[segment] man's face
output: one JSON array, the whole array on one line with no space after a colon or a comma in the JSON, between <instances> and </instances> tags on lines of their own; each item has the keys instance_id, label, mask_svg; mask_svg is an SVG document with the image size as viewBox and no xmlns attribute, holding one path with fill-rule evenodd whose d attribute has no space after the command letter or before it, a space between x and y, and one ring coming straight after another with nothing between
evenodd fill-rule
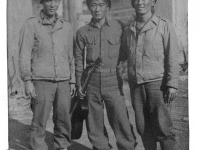
<instances>
[{"instance_id":1,"label":"man's face","mask_svg":"<svg viewBox=\"0 0 200 150\"><path fill-rule=\"evenodd\" d=\"M106 0L92 0L90 4L89 9L91 13L91 15L92 15L94 19L99 20L103 19L106 15L106 14L109 9L109 8L106 2L104 1Z\"/></svg>"},{"instance_id":2,"label":"man's face","mask_svg":"<svg viewBox=\"0 0 200 150\"><path fill-rule=\"evenodd\" d=\"M52 16L56 14L56 10L57 11L61 0L44 0L44 2L42 3L44 11L47 16Z\"/></svg>"},{"instance_id":3,"label":"man's face","mask_svg":"<svg viewBox=\"0 0 200 150\"><path fill-rule=\"evenodd\" d=\"M151 12L152 5L153 7L155 3L154 0L131 0L131 2L135 9L136 13L141 14L139 15L144 15L148 13L150 10Z\"/></svg>"}]
</instances>

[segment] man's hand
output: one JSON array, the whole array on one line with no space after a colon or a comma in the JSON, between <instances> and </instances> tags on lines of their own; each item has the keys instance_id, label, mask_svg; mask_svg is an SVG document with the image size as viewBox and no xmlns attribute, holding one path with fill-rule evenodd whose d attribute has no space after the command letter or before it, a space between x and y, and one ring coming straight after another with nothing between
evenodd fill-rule
<instances>
[{"instance_id":1,"label":"man's hand","mask_svg":"<svg viewBox=\"0 0 200 150\"><path fill-rule=\"evenodd\" d=\"M85 94L82 93L82 86L80 85L79 84L77 92L80 99L83 99L85 95Z\"/></svg>"},{"instance_id":2,"label":"man's hand","mask_svg":"<svg viewBox=\"0 0 200 150\"><path fill-rule=\"evenodd\" d=\"M35 88L32 82L30 81L25 81L25 89L26 95L30 98L36 98L35 89Z\"/></svg>"},{"instance_id":3,"label":"man's hand","mask_svg":"<svg viewBox=\"0 0 200 150\"><path fill-rule=\"evenodd\" d=\"M76 89L75 84L70 84L70 93L72 97L76 94L75 93Z\"/></svg>"},{"instance_id":4,"label":"man's hand","mask_svg":"<svg viewBox=\"0 0 200 150\"><path fill-rule=\"evenodd\" d=\"M165 97L165 103L170 104L174 99L175 97L176 99L177 93L177 89L171 87L167 87L167 89L166 89L164 97Z\"/></svg>"}]
</instances>

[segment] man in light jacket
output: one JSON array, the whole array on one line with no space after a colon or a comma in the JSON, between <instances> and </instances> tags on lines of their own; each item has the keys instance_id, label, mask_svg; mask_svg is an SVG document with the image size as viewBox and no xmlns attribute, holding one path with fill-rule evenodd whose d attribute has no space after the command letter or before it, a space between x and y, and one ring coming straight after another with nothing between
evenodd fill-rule
<instances>
[{"instance_id":1,"label":"man in light jacket","mask_svg":"<svg viewBox=\"0 0 200 150\"><path fill-rule=\"evenodd\" d=\"M24 24L21 31L20 40L20 66L21 76L25 84L25 89L26 93L31 99L31 104L33 113L33 117L30 129L30 148L33 150L47 150L48 148L45 142L45 131L46 125L52 106L53 106L54 137L54 150L66 149L70 146L71 140L71 124L69 112L71 101L70 91L72 93L75 89L74 65L73 50L73 32L70 23L58 16L56 12L59 6L61 0L41 0L40 2L43 6L43 8L39 14L28 19Z\"/></svg>"},{"instance_id":2,"label":"man in light jacket","mask_svg":"<svg viewBox=\"0 0 200 150\"><path fill-rule=\"evenodd\" d=\"M146 150L156 150L157 147L156 142L160 142L161 148L163 150L175 150L176 139L173 130L172 122L170 114L170 107L171 103L177 95L179 66L178 68L178 44L176 34L172 25L168 20L154 14L154 6L157 0L131 0L132 5L136 12L136 20L128 27L125 30L122 37L122 46L120 54L121 65L124 60L128 60L128 78L132 101L132 105L135 111L136 124L138 132L141 136L145 149Z\"/></svg>"}]
</instances>

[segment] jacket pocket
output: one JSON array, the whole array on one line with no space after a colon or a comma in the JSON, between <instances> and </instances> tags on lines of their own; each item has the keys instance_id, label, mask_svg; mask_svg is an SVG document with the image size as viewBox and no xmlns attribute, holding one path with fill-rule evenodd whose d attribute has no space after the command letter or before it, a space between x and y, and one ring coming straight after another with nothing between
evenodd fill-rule
<instances>
[{"instance_id":1,"label":"jacket pocket","mask_svg":"<svg viewBox=\"0 0 200 150\"><path fill-rule=\"evenodd\" d=\"M108 57L111 58L118 57L119 56L120 42L120 38L111 38L109 39L108 40L108 44L109 42L108 49Z\"/></svg>"},{"instance_id":2,"label":"jacket pocket","mask_svg":"<svg viewBox=\"0 0 200 150\"><path fill-rule=\"evenodd\" d=\"M159 62L163 62L164 60L164 48L162 44L163 43L155 43L155 44L151 46L151 53L152 55L155 59L156 60Z\"/></svg>"},{"instance_id":3,"label":"jacket pocket","mask_svg":"<svg viewBox=\"0 0 200 150\"><path fill-rule=\"evenodd\" d=\"M42 39L38 36L35 36L34 40L34 44L32 54L32 60L33 62L38 60L38 59L43 57L45 54L43 50L42 49L43 43Z\"/></svg>"}]
</instances>

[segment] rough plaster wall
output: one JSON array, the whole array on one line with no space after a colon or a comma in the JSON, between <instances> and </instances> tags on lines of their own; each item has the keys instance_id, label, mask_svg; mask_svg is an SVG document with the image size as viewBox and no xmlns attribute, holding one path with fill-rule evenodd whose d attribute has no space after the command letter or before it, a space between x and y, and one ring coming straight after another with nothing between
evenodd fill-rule
<instances>
[{"instance_id":1,"label":"rough plaster wall","mask_svg":"<svg viewBox=\"0 0 200 150\"><path fill-rule=\"evenodd\" d=\"M13 59L18 59L17 56L18 51L19 51L18 47L18 43L20 30L24 21L29 17L32 15L32 5L31 0L8 0L7 12L7 21L8 45L8 80L10 81L12 76L14 75L15 67L14 69Z\"/></svg>"},{"instance_id":2,"label":"rough plaster wall","mask_svg":"<svg viewBox=\"0 0 200 150\"><path fill-rule=\"evenodd\" d=\"M167 19L171 21L172 23L172 0L157 0L157 2L155 6L156 12L157 15Z\"/></svg>"},{"instance_id":3,"label":"rough plaster wall","mask_svg":"<svg viewBox=\"0 0 200 150\"><path fill-rule=\"evenodd\" d=\"M186 56L186 61L189 61L187 60L188 50L188 0L175 0L174 2L175 6L174 23L176 30L179 41L180 46L181 50L183 50L185 52Z\"/></svg>"}]
</instances>

